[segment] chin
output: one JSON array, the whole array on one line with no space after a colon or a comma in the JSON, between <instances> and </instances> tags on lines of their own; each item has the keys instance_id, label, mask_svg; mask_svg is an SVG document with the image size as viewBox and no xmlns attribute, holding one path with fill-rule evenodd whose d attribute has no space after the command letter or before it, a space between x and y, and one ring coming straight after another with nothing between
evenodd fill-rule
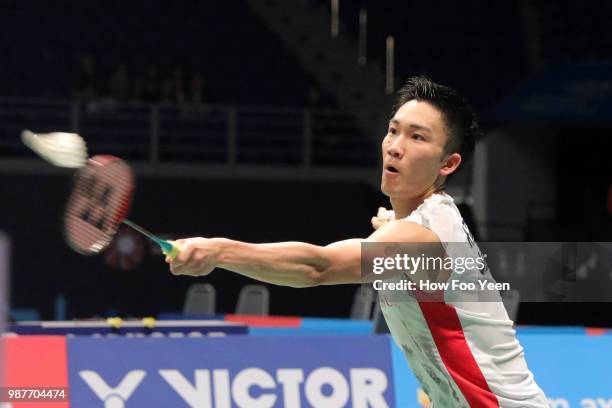
<instances>
[{"instance_id":1,"label":"chin","mask_svg":"<svg viewBox=\"0 0 612 408\"><path fill-rule=\"evenodd\" d=\"M388 188L385 184L384 181L381 181L380 188L381 191L384 195L389 196L390 196L390 193Z\"/></svg>"},{"instance_id":2,"label":"chin","mask_svg":"<svg viewBox=\"0 0 612 408\"><path fill-rule=\"evenodd\" d=\"M386 196L390 198L398 195L398 191L391 186L388 185L383 182L381 182L381 192Z\"/></svg>"}]
</instances>

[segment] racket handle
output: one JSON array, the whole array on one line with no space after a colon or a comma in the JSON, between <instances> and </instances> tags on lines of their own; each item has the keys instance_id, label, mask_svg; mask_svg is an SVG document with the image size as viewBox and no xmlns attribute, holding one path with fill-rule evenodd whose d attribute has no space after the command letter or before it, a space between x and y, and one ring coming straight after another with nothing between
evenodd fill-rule
<instances>
[{"instance_id":1,"label":"racket handle","mask_svg":"<svg viewBox=\"0 0 612 408\"><path fill-rule=\"evenodd\" d=\"M172 259L176 258L178 255L180 251L180 247L175 242L171 241L165 241L161 240L163 241L158 242L164 254Z\"/></svg>"}]
</instances>

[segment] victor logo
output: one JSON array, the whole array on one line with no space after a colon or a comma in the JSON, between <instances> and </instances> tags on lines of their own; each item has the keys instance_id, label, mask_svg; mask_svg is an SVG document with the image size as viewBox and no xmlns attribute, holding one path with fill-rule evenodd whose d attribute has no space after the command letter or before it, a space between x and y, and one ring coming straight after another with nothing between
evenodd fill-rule
<instances>
[{"instance_id":1,"label":"victor logo","mask_svg":"<svg viewBox=\"0 0 612 408\"><path fill-rule=\"evenodd\" d=\"M579 403L580 408L612 408L612 399L602 398L582 398ZM566 399L562 398L549 398L548 401L550 408L571 408L570 403Z\"/></svg>"},{"instance_id":2,"label":"victor logo","mask_svg":"<svg viewBox=\"0 0 612 408\"><path fill-rule=\"evenodd\" d=\"M383 393L388 389L388 378L382 370L375 368L351 368L348 377L333 367L320 367L305 375L304 370L297 368L285 368L275 370L274 374L258 367L250 367L237 372L232 379L228 369L198 369L194 371L193 382L187 379L178 369L161 369L156 372L169 386L168 390L172 391L192 408L231 408L233 404L241 408L271 408L278 405L287 408L302 408L302 401L306 401L305 407L338 408L345 407L350 401L353 408L389 408ZM104 408L123 408L130 397L146 376L146 372L142 370L131 370L114 389L110 386L94 371L86 370L78 373L104 404ZM161 389L153 390L147 389L148 393L163 393Z\"/></svg>"},{"instance_id":3,"label":"victor logo","mask_svg":"<svg viewBox=\"0 0 612 408\"><path fill-rule=\"evenodd\" d=\"M140 384L147 374L144 370L133 370L129 372L115 388L111 388L101 377L97 372L90 370L84 370L79 372L79 376L83 379L94 392L104 403L104 408L124 408L126 402Z\"/></svg>"}]
</instances>

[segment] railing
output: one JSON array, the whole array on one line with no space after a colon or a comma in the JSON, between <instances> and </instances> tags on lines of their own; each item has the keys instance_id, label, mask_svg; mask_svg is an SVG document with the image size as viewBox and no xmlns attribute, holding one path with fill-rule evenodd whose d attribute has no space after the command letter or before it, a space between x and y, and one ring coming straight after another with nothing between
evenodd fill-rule
<instances>
[{"instance_id":1,"label":"railing","mask_svg":"<svg viewBox=\"0 0 612 408\"><path fill-rule=\"evenodd\" d=\"M0 158L8 159L31 157L31 153L20 142L19 135L24 128L36 132L67 131L79 133L85 138L90 154L112 154L133 161L155 166L166 163L232 166L279 166L306 169L319 167L354 168L373 168L377 162L377 144L372 135L366 136L356 125L352 115L337 111L298 108L210 105L191 105L100 102L85 104L63 101L0 98ZM370 112L367 117L378 117Z\"/></svg>"}]
</instances>

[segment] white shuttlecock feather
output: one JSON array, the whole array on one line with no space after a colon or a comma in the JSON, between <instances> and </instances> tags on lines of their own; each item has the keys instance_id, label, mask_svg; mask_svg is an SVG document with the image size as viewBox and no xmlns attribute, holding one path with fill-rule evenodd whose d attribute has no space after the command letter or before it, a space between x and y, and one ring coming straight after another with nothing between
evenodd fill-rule
<instances>
[{"instance_id":1,"label":"white shuttlecock feather","mask_svg":"<svg viewBox=\"0 0 612 408\"><path fill-rule=\"evenodd\" d=\"M21 135L23 143L40 156L55 166L71 168L78 168L84 166L87 160L87 148L83 138L79 135L74 133L56 132L41 134L36 134L28 130L24 130Z\"/></svg>"}]
</instances>

